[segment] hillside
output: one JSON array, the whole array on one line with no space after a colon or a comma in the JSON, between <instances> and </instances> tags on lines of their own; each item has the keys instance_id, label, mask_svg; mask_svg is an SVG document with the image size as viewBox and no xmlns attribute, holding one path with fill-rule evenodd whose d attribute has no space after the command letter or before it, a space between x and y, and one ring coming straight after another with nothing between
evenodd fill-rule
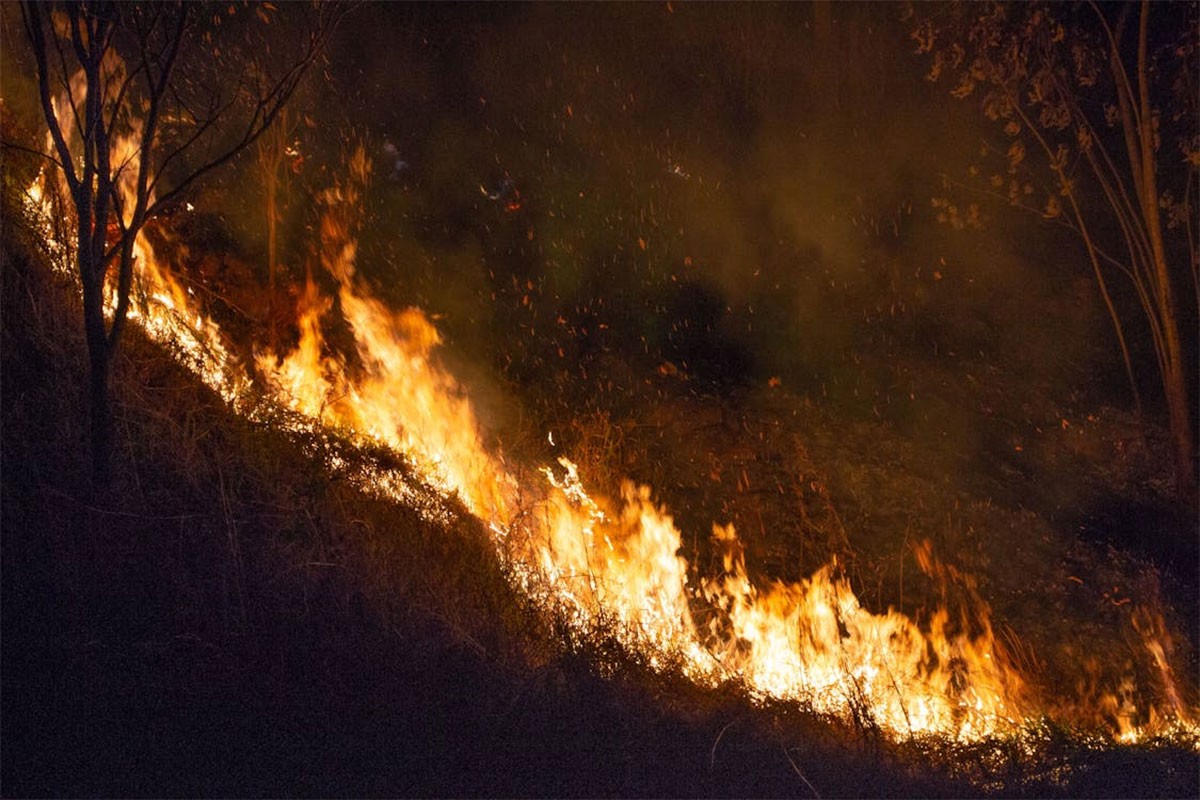
<instances>
[{"instance_id":1,"label":"hillside","mask_svg":"<svg viewBox=\"0 0 1200 800\"><path fill-rule=\"evenodd\" d=\"M1033 754L1000 739L963 747L922 738L894 743L867 717L841 722L784 702L752 702L739 685L704 690L605 636L584 637L560 619L547 618L515 590L482 525L455 503L426 490L410 507L370 496L353 477L366 464L408 469L389 452L364 450L334 434L305 436L239 417L164 350L132 329L113 377L118 437L111 488L93 493L87 476L78 308L70 282L50 272L10 194L3 218L2 410L3 632L3 792L5 796L123 795L620 796L893 796L1036 795L1191 796L1196 792L1196 753L1170 739L1132 747L1100 746L1053 725L1043 729ZM748 516L785 513L747 498L783 474L813 476L802 489L803 536L749 538L747 559L758 574L785 579L840 552L867 604L889 602L889 569L900 569L900 602L921 605L931 589L912 578L904 597L903 554L889 563L884 533L905 520L896 497L926 508L931 534L980 568L1008 557L1019 563L980 574L1009 627L1038 612L1019 590L1054 586L1067 624L1091 618L1095 636L1122 635L1095 613L1109 598L1069 595L1056 570L1082 571L1090 585L1150 563L1114 549L1107 565L1090 546L1069 543L1036 507L1023 511L983 503L983 490L943 527L940 516L965 497L939 491L930 451L914 451L888 429L761 390L723 398L696 394L675 376L659 375L653 402L556 424L583 466L605 486L625 470L658 486L685 524L717 519L710 497L730 497L723 512L745 529ZM737 483L733 494L666 478L690 474L705 451L723 454L714 484ZM997 532L1018 527L1041 531L1030 553ZM1027 479L1053 467L1048 446ZM1187 592L1187 574L1167 579L1169 592ZM1066 553L1075 561L1036 566Z\"/></svg>"},{"instance_id":2,"label":"hillside","mask_svg":"<svg viewBox=\"0 0 1200 800\"><path fill-rule=\"evenodd\" d=\"M5 796L367 795L372 796L795 795L810 781L827 793L959 795L963 787L947 777L918 777L880 753L881 742L846 730L827 730L793 709L757 709L738 696L721 698L652 672L627 653L616 676L601 680L595 668L605 644L564 640L510 588L477 523L450 505L448 525L429 524L416 510L370 498L312 456L314 444L241 419L161 349L131 330L113 381L120 437L111 489L97 497L89 493L80 383L81 343L71 285L48 271L11 206L4 220L3 387L3 792ZM332 439L316 446L354 460L374 457Z\"/></svg>"}]
</instances>

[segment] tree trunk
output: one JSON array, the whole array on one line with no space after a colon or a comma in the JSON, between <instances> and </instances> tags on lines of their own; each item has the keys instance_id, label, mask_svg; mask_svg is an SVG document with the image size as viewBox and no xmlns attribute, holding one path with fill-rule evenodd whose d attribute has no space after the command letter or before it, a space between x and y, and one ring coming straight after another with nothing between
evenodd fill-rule
<instances>
[{"instance_id":1,"label":"tree trunk","mask_svg":"<svg viewBox=\"0 0 1200 800\"><path fill-rule=\"evenodd\" d=\"M112 447L112 430L113 426L108 394L109 359L106 350L100 355L90 350L89 378L89 394L91 434L92 475L94 488L101 491L107 487L110 476L110 458Z\"/></svg>"},{"instance_id":2,"label":"tree trunk","mask_svg":"<svg viewBox=\"0 0 1200 800\"><path fill-rule=\"evenodd\" d=\"M1187 380L1184 353L1179 330L1179 317L1163 237L1163 228L1159 210L1159 192L1157 187L1155 138L1148 67L1148 29L1151 4L1143 0L1140 11L1137 58L1138 99L1140 108L1138 140L1140 147L1141 201L1151 248L1156 308L1163 332L1160 357L1161 371L1175 461L1176 491L1181 500L1194 506L1198 504L1194 458L1195 453L1187 393Z\"/></svg>"},{"instance_id":3,"label":"tree trunk","mask_svg":"<svg viewBox=\"0 0 1200 800\"><path fill-rule=\"evenodd\" d=\"M107 487L112 443L112 422L108 391L110 352L103 310L103 286L90 279L84 286L84 321L88 358L88 393L93 491L102 491Z\"/></svg>"},{"instance_id":4,"label":"tree trunk","mask_svg":"<svg viewBox=\"0 0 1200 800\"><path fill-rule=\"evenodd\" d=\"M1170 282L1171 277L1165 261L1160 255L1160 232L1152 229L1151 236L1156 245L1155 268L1158 275L1159 313L1163 330L1162 383L1167 407L1170 433L1174 455L1177 494L1181 500L1194 507L1200 504L1197 494L1196 455L1192 423L1188 399L1186 365L1175 301Z\"/></svg>"},{"instance_id":5,"label":"tree trunk","mask_svg":"<svg viewBox=\"0 0 1200 800\"><path fill-rule=\"evenodd\" d=\"M1194 508L1200 505L1200 500L1197 496L1197 483L1194 439L1186 392L1186 381L1181 362L1176 356L1168 366L1168 371L1164 376L1164 385L1168 408L1170 430L1174 453L1176 481L1176 490L1181 500Z\"/></svg>"}]
</instances>

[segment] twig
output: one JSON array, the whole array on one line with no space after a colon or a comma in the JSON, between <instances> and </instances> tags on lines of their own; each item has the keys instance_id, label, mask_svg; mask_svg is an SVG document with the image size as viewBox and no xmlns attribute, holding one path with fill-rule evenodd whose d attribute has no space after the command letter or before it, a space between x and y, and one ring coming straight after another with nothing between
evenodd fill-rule
<instances>
[{"instance_id":1,"label":"twig","mask_svg":"<svg viewBox=\"0 0 1200 800\"><path fill-rule=\"evenodd\" d=\"M805 776L788 751L781 743L781 748L786 758L796 773L812 793L814 798L820 799L821 796L819 792L809 779Z\"/></svg>"},{"instance_id":2,"label":"twig","mask_svg":"<svg viewBox=\"0 0 1200 800\"><path fill-rule=\"evenodd\" d=\"M57 167L61 167L61 162L52 156L38 150L24 146L16 142L6 139L0 138L0 149L9 149L18 151L44 159Z\"/></svg>"},{"instance_id":3,"label":"twig","mask_svg":"<svg viewBox=\"0 0 1200 800\"><path fill-rule=\"evenodd\" d=\"M414 607L426 613L430 618L439 622L463 644L468 646L480 656L486 658L490 657L488 649L459 625L443 614L420 602L413 602Z\"/></svg>"},{"instance_id":4,"label":"twig","mask_svg":"<svg viewBox=\"0 0 1200 800\"><path fill-rule=\"evenodd\" d=\"M900 707L905 719L906 725L908 729L910 738L914 735L911 719L907 709L903 693L896 679L894 674L885 660L884 669L892 686L896 693L899 700Z\"/></svg>"},{"instance_id":5,"label":"twig","mask_svg":"<svg viewBox=\"0 0 1200 800\"><path fill-rule=\"evenodd\" d=\"M81 509L110 516L114 516L145 520L184 520L206 516L202 513L190 513L165 515L141 513L99 507L83 501L73 495L51 486L44 486L42 490L72 502Z\"/></svg>"},{"instance_id":6,"label":"twig","mask_svg":"<svg viewBox=\"0 0 1200 800\"><path fill-rule=\"evenodd\" d=\"M719 743L727 730L739 720L735 719L732 720L723 727L716 738L710 751L710 772L715 768L715 753Z\"/></svg>"}]
</instances>

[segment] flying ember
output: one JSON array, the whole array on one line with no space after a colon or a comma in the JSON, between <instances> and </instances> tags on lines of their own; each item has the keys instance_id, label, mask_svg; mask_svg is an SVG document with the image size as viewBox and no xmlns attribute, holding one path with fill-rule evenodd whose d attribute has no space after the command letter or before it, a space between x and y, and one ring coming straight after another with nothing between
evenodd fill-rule
<instances>
[{"instance_id":1,"label":"flying ember","mask_svg":"<svg viewBox=\"0 0 1200 800\"><path fill-rule=\"evenodd\" d=\"M681 553L682 533L649 487L626 481L613 499L590 492L575 463L565 458L534 471L518 469L486 443L467 389L436 358L441 336L422 310L390 308L373 295L356 271L358 228L372 167L361 146L352 155L345 175L321 195L318 257L320 266L337 284L336 303L310 279L300 300L299 342L289 353L259 350L251 372L232 355L222 331L172 276L143 237L137 241L137 303L131 314L151 336L175 349L182 361L242 413L255 414L257 392L321 426L332 427L401 452L433 487L456 498L488 527L497 551L522 586L542 603L564 611L583 636L604 620L615 623L625 647L649 653L652 663L681 663L689 677L709 687L740 681L756 696L803 703L817 712L848 717L864 711L895 737L930 734L966 741L1019 732L1049 712L1035 677L1025 674L993 631L989 605L966 586L967 602L937 609L920 621L893 609L879 614L866 609L835 560L800 581L764 584L749 573L739 535L732 525L714 523L710 541L722 558L719 573L697 579ZM1187 707L1162 648L1168 634L1161 618L1145 610L1136 619L1147 652L1129 656L1151 660L1165 701L1157 707L1130 710L1116 687L1101 691L1074 715L1102 722L1123 741L1136 741L1172 728L1198 729L1194 710ZM329 347L325 333L332 316L340 313L352 334L356 357L352 363ZM915 549L919 565L932 580L949 583L956 579L925 542ZM402 500L412 488L381 474L369 488ZM46 179L28 194L46 212ZM137 159L129 138L118 155L121 160ZM673 174L689 177L675 164Z\"/></svg>"}]
</instances>

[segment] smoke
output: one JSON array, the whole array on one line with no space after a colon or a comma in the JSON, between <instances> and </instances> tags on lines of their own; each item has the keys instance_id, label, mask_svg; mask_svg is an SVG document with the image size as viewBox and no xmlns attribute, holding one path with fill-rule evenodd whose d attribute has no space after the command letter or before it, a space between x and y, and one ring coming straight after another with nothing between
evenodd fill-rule
<instances>
[{"instance_id":1,"label":"smoke","mask_svg":"<svg viewBox=\"0 0 1200 800\"><path fill-rule=\"evenodd\" d=\"M975 110L927 81L894 5L819 4L664 5L370 6L349 17L324 70L304 91L297 139L304 156L292 175L283 249L293 278L301 280L313 237L312 197L329 186L351 142L364 140L375 163L359 254L360 272L383 301L429 309L457 356L522 388L539 403L632 403L641 374L681 375L690 391L731 396L771 381L851 415L880 419L911 435L967 451L982 445L961 375L1001 369L1018 392L1078 382L1097 387L1102 400L1124 400L1105 325L1075 245L984 203L950 216L982 223L961 228L938 222L945 181L962 178L991 133ZM245 164L222 188L225 217L250 249L263 247L255 172Z\"/></svg>"},{"instance_id":2,"label":"smoke","mask_svg":"<svg viewBox=\"0 0 1200 800\"><path fill-rule=\"evenodd\" d=\"M492 424L504 410L497 375L538 413L576 412L652 403L645 375L679 378L682 391L718 397L722 410L781 384L796 403L811 399L851 418L877 419L921 444L924 462L956 478L946 497L964 494L963 467L985 466L999 473L1030 469L1011 454L1023 450L1011 414L1035 428L1021 394L1062 396L1094 366L1096 333L1105 329L1074 251L1042 228L1018 230L978 209L946 205L942 183L965 170L987 135L969 106L954 103L926 82L891 6L733 6L376 6L365 8L343 30L322 80L311 86L301 109L287 235L293 277L317 240L311 200L332 189L349 148L364 141L374 163L354 264L365 291L395 309L417 304L438 320L452 365ZM260 247L252 170L245 167L214 194L244 247ZM1059 502L1070 505L1081 488L1060 486ZM1004 417L988 421L991 402L1007 405Z\"/></svg>"}]
</instances>

